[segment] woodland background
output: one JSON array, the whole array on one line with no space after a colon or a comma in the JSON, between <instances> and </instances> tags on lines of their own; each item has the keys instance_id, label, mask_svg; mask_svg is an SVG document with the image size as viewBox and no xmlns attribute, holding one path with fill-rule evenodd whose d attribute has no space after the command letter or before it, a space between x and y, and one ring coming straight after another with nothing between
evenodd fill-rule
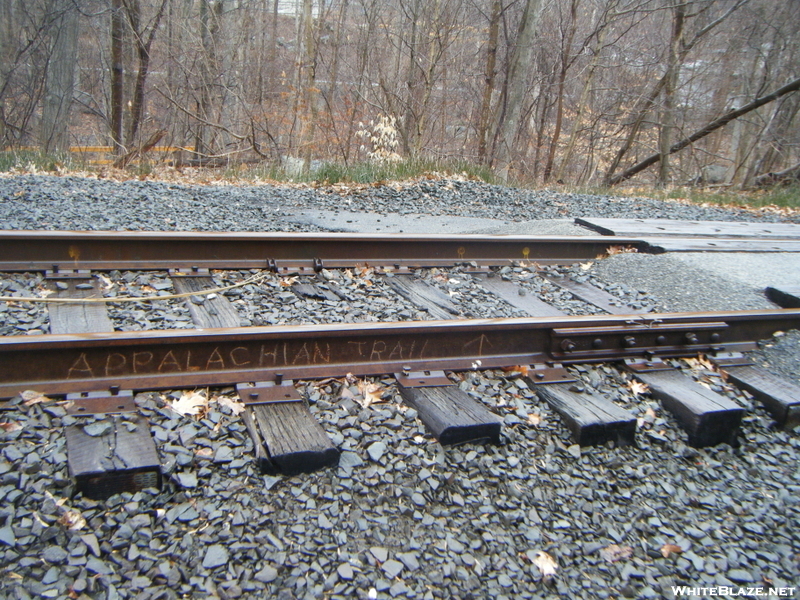
<instances>
[{"instance_id":1,"label":"woodland background","mask_svg":"<svg viewBox=\"0 0 800 600\"><path fill-rule=\"evenodd\" d=\"M162 134L162 144L187 148L172 158L185 164L292 163L308 170L323 160L347 165L370 160L456 159L490 167L501 180L608 186L630 176L661 185L692 181L746 187L769 179L768 173L795 173L800 164L800 0L0 0L0 148L35 146L52 153L78 145L111 145L121 155ZM652 162L633 173L625 170L649 158ZM716 120L725 124L695 138Z\"/></svg>"}]
</instances>

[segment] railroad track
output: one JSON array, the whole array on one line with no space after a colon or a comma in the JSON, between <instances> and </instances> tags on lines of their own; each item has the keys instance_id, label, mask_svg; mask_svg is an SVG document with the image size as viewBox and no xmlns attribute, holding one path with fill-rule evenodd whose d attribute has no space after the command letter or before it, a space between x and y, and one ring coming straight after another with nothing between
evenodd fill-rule
<instances>
[{"instance_id":1,"label":"railroad track","mask_svg":"<svg viewBox=\"0 0 800 600\"><path fill-rule=\"evenodd\" d=\"M65 427L70 472L85 495L97 498L163 484L156 445L138 413L133 393L151 390L235 386L245 409L241 416L252 439L255 457L263 473L293 475L337 464L339 451L309 411L300 392L310 380L391 375L403 400L442 444L500 439L502 420L458 386L458 373L486 369L508 369L560 415L578 445L635 444L636 416L578 382L572 366L612 362L647 386L688 432L688 444L699 447L737 442L745 409L724 396L700 385L674 367L673 359L704 355L734 383L763 402L781 428L800 424L800 397L796 386L753 366L744 353L775 332L799 328L800 310L657 314L633 308L603 290L559 273L557 267L594 259L612 250L662 252L658 242L634 237L392 236L317 234L92 233L7 231L0 234L0 271L43 273L41 296L2 298L7 303L31 302L32 310L47 308L48 335L0 337L0 396L12 410L27 390L64 398L68 416L77 418ZM242 327L241 293L258 289L262 304L277 293L292 302L307 299L333 307L354 301L341 281L357 279L389 292L407 308L391 321ZM184 329L116 332L106 306L145 301L106 292L123 272L159 271L167 283L151 293L151 299L185 306ZM483 318L479 311L460 308L434 282L462 277L525 317ZM541 300L523 286L534 277L574 297L597 314L570 316ZM104 418L115 424L99 435L89 432L80 417ZM121 424L119 413L137 424L129 432ZM122 463L100 459L128 454Z\"/></svg>"}]
</instances>

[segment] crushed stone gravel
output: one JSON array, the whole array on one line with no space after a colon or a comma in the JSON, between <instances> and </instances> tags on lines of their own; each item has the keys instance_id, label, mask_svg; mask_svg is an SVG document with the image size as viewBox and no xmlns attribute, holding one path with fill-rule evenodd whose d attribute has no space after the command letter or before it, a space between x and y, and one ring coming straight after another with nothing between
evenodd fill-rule
<instances>
[{"instance_id":1,"label":"crushed stone gravel","mask_svg":"<svg viewBox=\"0 0 800 600\"><path fill-rule=\"evenodd\" d=\"M113 182L107 180L37 175L0 177L0 222L4 229L250 231L273 231L322 230L316 226L294 223L285 216L295 208L477 217L513 222L584 217L644 218L667 218L687 220L784 221L800 222L800 215L783 216L767 211L757 212L736 208L697 205L676 201L566 193L550 190L529 190L501 187L474 181L437 180L382 186L323 187L319 188L275 185L241 186L194 186L148 181Z\"/></svg>"},{"instance_id":2,"label":"crushed stone gravel","mask_svg":"<svg viewBox=\"0 0 800 600\"><path fill-rule=\"evenodd\" d=\"M505 420L501 444L444 448L428 434L415 411L404 404L391 378L348 378L296 383L314 414L342 453L339 468L291 478L261 476L253 460L253 443L235 409L233 389L208 390L208 409L193 418L169 408L185 390L137 394L135 401L150 424L167 482L162 493L120 494L100 503L73 495L62 427L73 422L60 401L31 396L0 416L0 598L158 599L185 598L371 599L674 598L672 586L793 586L800 572L800 431L776 431L766 411L697 360L672 362L696 380L747 409L739 447L691 448L674 418L649 393L631 384L631 376L611 365L580 365L569 368L583 386L632 412L637 419L636 446L579 448L556 413L514 372L479 370L451 375L455 384ZM114 182L38 176L0 177L0 222L5 229L293 230L281 218L288 206L491 217L518 221L579 216L638 216L689 219L778 220L776 215L654 201L510 190L473 182L430 182L347 193L271 186L206 188L146 182ZM426 319L384 286L385 273L347 273L335 270L323 278L275 278L227 292L244 324L296 323L310 312L317 320ZM613 281L615 264L643 259L623 254L591 265L556 269L557 273L598 284L632 308L678 310L684 305L663 302L668 290L646 289L633 280ZM475 278L458 270L425 270L414 275L443 291L466 312L518 317L513 308L486 295ZM117 328L192 326L181 303L164 301L162 306L111 306ZM495 275L514 281L572 315L591 310L526 267L508 267ZM43 305L0 304L0 335L48 332ZM800 337L794 331L764 342L756 356L783 373L800 372ZM171 290L166 274L111 273L106 294ZM43 286L39 274L1 274L1 295L27 295ZM345 294L342 302L304 297L290 290L294 283L324 284ZM215 272L219 284L239 282L251 272ZM732 296L708 281L719 311ZM376 318L369 306L378 294L385 300ZM556 574L544 576L545 557L556 563Z\"/></svg>"}]
</instances>

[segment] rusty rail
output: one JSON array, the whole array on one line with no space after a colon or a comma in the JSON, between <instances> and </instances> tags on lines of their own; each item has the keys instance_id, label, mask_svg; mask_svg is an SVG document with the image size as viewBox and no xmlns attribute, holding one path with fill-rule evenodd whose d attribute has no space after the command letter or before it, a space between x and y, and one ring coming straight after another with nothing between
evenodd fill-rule
<instances>
[{"instance_id":1,"label":"rusty rail","mask_svg":"<svg viewBox=\"0 0 800 600\"><path fill-rule=\"evenodd\" d=\"M633 238L596 236L574 237L546 236L426 235L386 234L376 235L354 234L142 232L6 231L0 231L0 271L88 270L128 269L132 270L209 268L228 269L318 270L324 267L351 267L357 264L394 267L422 267L445 266L471 262L483 267L505 265L515 261L528 261L543 264L559 264L595 258L607 252L610 246L631 246L642 252L651 251L647 243Z\"/></svg>"},{"instance_id":2,"label":"rusty rail","mask_svg":"<svg viewBox=\"0 0 800 600\"><path fill-rule=\"evenodd\" d=\"M800 309L768 311L660 314L641 316L605 316L417 322L348 325L286 326L185 331L157 331L75 335L19 336L0 338L0 398L9 398L27 389L53 394L119 389L165 389L185 386L226 385L243 382L342 376L349 372L359 375L392 373L404 370L460 370L552 362L567 364L639 358L647 359L697 355L701 353L747 350L776 331L800 327Z\"/></svg>"}]
</instances>

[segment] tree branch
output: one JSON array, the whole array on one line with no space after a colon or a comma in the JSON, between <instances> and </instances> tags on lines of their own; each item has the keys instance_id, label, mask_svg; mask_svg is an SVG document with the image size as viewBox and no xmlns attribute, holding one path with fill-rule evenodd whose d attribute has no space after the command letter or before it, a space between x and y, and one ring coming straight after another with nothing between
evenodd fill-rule
<instances>
[{"instance_id":1,"label":"tree branch","mask_svg":"<svg viewBox=\"0 0 800 600\"><path fill-rule=\"evenodd\" d=\"M671 146L667 154L672 154L677 152L730 122L786 94L800 90L800 77L770 94L761 97L738 109L730 111L689 136ZM662 154L656 153L641 161L608 181L608 185L612 186L626 180L659 161Z\"/></svg>"}]
</instances>

